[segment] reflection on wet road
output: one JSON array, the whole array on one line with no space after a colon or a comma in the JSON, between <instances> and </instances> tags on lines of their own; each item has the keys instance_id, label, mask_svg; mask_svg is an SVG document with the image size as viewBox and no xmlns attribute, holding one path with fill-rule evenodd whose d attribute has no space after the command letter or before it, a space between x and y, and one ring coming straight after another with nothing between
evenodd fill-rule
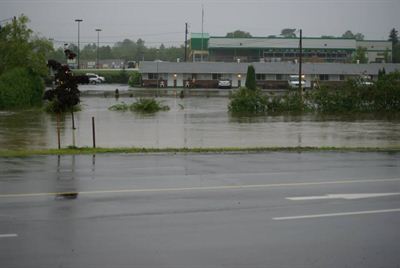
<instances>
[{"instance_id":1,"label":"reflection on wet road","mask_svg":"<svg viewBox=\"0 0 400 268\"><path fill-rule=\"evenodd\" d=\"M400 198L395 193L400 193L400 153L281 153L275 152L255 154L129 154L58 156L39 156L23 158L0 158L0 263L0 267L231 267L368 267L396 267L400 260L398 252L400 213ZM369 198L344 198L328 199L319 197L361 195Z\"/></svg>"}]
</instances>

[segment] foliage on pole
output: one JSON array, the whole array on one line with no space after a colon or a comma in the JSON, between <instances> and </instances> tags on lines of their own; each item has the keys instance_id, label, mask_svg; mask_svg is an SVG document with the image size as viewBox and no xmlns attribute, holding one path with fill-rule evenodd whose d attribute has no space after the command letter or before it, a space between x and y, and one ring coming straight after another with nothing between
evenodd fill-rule
<instances>
[{"instance_id":1,"label":"foliage on pole","mask_svg":"<svg viewBox=\"0 0 400 268\"><path fill-rule=\"evenodd\" d=\"M56 113L62 112L73 111L74 106L80 103L80 92L78 88L78 83L89 83L89 80L87 76L74 76L70 69L69 69L68 65L63 65L58 62L54 60L48 60L48 66L55 72L54 79L56 87L53 89L45 91L44 98L52 103L51 111ZM65 54L67 58L71 59L75 58L76 54L69 50L65 50Z\"/></svg>"},{"instance_id":2,"label":"foliage on pole","mask_svg":"<svg viewBox=\"0 0 400 268\"><path fill-rule=\"evenodd\" d=\"M256 76L254 66L250 65L249 64L247 71L247 73L245 85L247 89L252 90L256 90Z\"/></svg>"}]
</instances>

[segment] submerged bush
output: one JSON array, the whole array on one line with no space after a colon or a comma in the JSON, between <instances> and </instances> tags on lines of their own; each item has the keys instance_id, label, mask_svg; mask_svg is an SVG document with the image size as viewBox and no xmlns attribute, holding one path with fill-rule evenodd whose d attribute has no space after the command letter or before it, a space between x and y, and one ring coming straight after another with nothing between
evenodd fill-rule
<instances>
[{"instance_id":1,"label":"submerged bush","mask_svg":"<svg viewBox=\"0 0 400 268\"><path fill-rule=\"evenodd\" d=\"M158 101L153 98L139 98L136 102L131 105L130 109L137 112L152 113L160 111L166 111L170 109L168 106L162 105L162 102Z\"/></svg>"},{"instance_id":2,"label":"submerged bush","mask_svg":"<svg viewBox=\"0 0 400 268\"><path fill-rule=\"evenodd\" d=\"M232 113L237 114L261 114L266 112L267 110L268 98L262 94L261 90L257 89L253 90L250 90L246 88L240 88L239 90L233 93L230 97L230 102L228 106L228 110Z\"/></svg>"},{"instance_id":3,"label":"submerged bush","mask_svg":"<svg viewBox=\"0 0 400 268\"><path fill-rule=\"evenodd\" d=\"M129 109L133 111L147 113L154 113L160 111L166 111L170 109L167 105L163 105L161 101L158 101L153 98L139 98L138 100L130 105L129 105L125 103L124 102L113 105L111 107L107 108L112 111L126 111Z\"/></svg>"},{"instance_id":4,"label":"submerged bush","mask_svg":"<svg viewBox=\"0 0 400 268\"><path fill-rule=\"evenodd\" d=\"M44 90L44 82L40 76L31 72L25 68L15 68L3 73L0 77L0 109L19 108L23 108L36 106L40 106L42 103L42 98Z\"/></svg>"},{"instance_id":5,"label":"submerged bush","mask_svg":"<svg viewBox=\"0 0 400 268\"><path fill-rule=\"evenodd\" d=\"M323 87L317 90L313 90L310 97L310 101L314 104L315 110L326 113L335 113L342 112L346 113L353 112L377 112L400 111L400 76L392 75L385 75L374 84L372 85L363 85L354 80L350 80L343 86L339 88L329 88Z\"/></svg>"},{"instance_id":6,"label":"submerged bush","mask_svg":"<svg viewBox=\"0 0 400 268\"><path fill-rule=\"evenodd\" d=\"M112 111L127 111L129 109L129 105L124 102L121 103L113 105L111 107L107 108Z\"/></svg>"},{"instance_id":7,"label":"submerged bush","mask_svg":"<svg viewBox=\"0 0 400 268\"><path fill-rule=\"evenodd\" d=\"M269 100L267 106L267 111L270 112L301 112L311 110L311 107L309 106L310 102L308 100L308 95L304 93L303 97L299 92L295 91L291 91L286 94L282 96L272 96Z\"/></svg>"}]
</instances>

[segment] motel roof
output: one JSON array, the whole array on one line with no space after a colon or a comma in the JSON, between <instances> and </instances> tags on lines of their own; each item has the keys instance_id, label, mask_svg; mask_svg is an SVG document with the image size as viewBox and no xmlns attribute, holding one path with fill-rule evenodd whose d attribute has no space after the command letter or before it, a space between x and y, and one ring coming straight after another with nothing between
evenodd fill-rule
<instances>
[{"instance_id":1,"label":"motel roof","mask_svg":"<svg viewBox=\"0 0 400 268\"><path fill-rule=\"evenodd\" d=\"M246 74L248 65L252 65L255 67L256 73L265 74L297 74L299 67L297 63L285 62L259 63L261 62L251 63L236 63L214 62L152 62L146 61L140 63L139 68L140 73L166 73L189 74L193 73L206 74L220 73L221 74ZM382 68L385 68L386 73L397 71L400 71L400 64L386 63L352 64L336 63L303 63L302 67L303 73L308 74L355 75L366 74L373 75L377 75Z\"/></svg>"}]
</instances>

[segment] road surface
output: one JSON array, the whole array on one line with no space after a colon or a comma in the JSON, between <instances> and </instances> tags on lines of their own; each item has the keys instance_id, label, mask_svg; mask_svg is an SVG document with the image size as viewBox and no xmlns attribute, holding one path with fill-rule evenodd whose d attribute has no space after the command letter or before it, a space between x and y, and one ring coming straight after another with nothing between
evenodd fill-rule
<instances>
[{"instance_id":1,"label":"road surface","mask_svg":"<svg viewBox=\"0 0 400 268\"><path fill-rule=\"evenodd\" d=\"M344 153L325 152L321 153L203 154L178 154L70 156L40 156L28 158L0 158L0 267L251 267L400 267L399 243L400 239L400 154L378 153Z\"/></svg>"}]
</instances>

